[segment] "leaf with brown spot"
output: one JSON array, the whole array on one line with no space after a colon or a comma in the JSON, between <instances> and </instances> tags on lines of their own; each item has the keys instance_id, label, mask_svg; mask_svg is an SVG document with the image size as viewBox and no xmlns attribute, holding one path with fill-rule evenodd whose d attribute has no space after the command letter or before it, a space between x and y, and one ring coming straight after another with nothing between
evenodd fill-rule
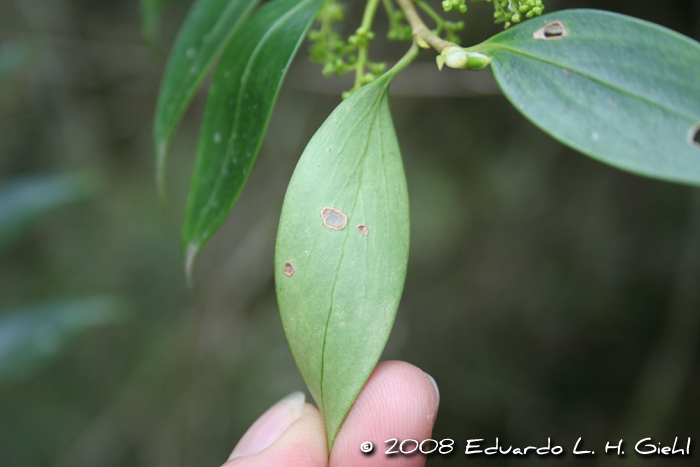
<instances>
[{"instance_id":1,"label":"leaf with brown spot","mask_svg":"<svg viewBox=\"0 0 700 467\"><path fill-rule=\"evenodd\" d=\"M396 71L389 73L360 89L338 107L316 133L301 156L287 191L282 211L276 246L275 271L277 295L284 329L295 360L325 420L330 449L349 410L380 357L392 327L405 280L409 241L409 216L407 188L402 162L388 103L387 92ZM348 224L356 226L372 225L372 236L360 235L355 229L344 227ZM289 261L295 265L296 273L290 277L284 271Z\"/></svg>"},{"instance_id":2,"label":"leaf with brown spot","mask_svg":"<svg viewBox=\"0 0 700 467\"><path fill-rule=\"evenodd\" d=\"M491 67L499 85L512 104L537 126L565 144L607 164L641 175L678 182L700 185L700 152L688 135L700 118L700 44L692 39L655 24L618 14L594 10L564 10L525 22L495 36L476 49L492 57Z\"/></svg>"}]
</instances>

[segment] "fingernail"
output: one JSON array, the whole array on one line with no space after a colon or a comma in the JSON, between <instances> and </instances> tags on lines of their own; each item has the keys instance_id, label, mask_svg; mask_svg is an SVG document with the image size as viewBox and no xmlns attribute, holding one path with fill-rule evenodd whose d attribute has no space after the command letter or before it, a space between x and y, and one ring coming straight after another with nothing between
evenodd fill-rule
<instances>
[{"instance_id":1,"label":"fingernail","mask_svg":"<svg viewBox=\"0 0 700 467\"><path fill-rule=\"evenodd\" d=\"M230 455L229 460L259 452L268 447L279 438L282 434L292 423L300 418L305 402L305 396L303 392L294 392L277 403L265 412L248 430L243 436Z\"/></svg>"},{"instance_id":2,"label":"fingernail","mask_svg":"<svg viewBox=\"0 0 700 467\"><path fill-rule=\"evenodd\" d=\"M438 387L434 378L430 375L426 373L424 373L425 375L431 383L433 387L435 395L435 411L437 412L440 402L440 393Z\"/></svg>"}]
</instances>

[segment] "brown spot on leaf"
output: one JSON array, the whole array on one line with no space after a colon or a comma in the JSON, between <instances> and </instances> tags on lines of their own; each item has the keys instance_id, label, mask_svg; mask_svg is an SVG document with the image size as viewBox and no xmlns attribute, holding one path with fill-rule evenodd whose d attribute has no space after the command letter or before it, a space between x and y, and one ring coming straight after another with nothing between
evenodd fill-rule
<instances>
[{"instance_id":1,"label":"brown spot on leaf","mask_svg":"<svg viewBox=\"0 0 700 467\"><path fill-rule=\"evenodd\" d=\"M331 207L327 207L322 210L321 215L322 218L326 227L336 230L340 230L344 228L347 224L348 219L346 214Z\"/></svg>"},{"instance_id":2,"label":"brown spot on leaf","mask_svg":"<svg viewBox=\"0 0 700 467\"><path fill-rule=\"evenodd\" d=\"M343 328L345 327L345 324L344 323L340 323L340 327Z\"/></svg>"},{"instance_id":3,"label":"brown spot on leaf","mask_svg":"<svg viewBox=\"0 0 700 467\"><path fill-rule=\"evenodd\" d=\"M690 143L696 147L696 148L700 149L700 122L690 129L689 138Z\"/></svg>"},{"instance_id":4,"label":"brown spot on leaf","mask_svg":"<svg viewBox=\"0 0 700 467\"><path fill-rule=\"evenodd\" d=\"M366 225L362 224L357 226L357 229L362 235L367 236L369 231L368 227Z\"/></svg>"},{"instance_id":5,"label":"brown spot on leaf","mask_svg":"<svg viewBox=\"0 0 700 467\"><path fill-rule=\"evenodd\" d=\"M289 277L290 277L295 273L295 269L294 265L290 262L287 262L284 267L284 274Z\"/></svg>"},{"instance_id":6,"label":"brown spot on leaf","mask_svg":"<svg viewBox=\"0 0 700 467\"><path fill-rule=\"evenodd\" d=\"M547 41L558 40L565 38L568 34L568 31L564 25L564 24L559 21L554 21L547 24L533 33L533 38L536 40L543 40Z\"/></svg>"}]
</instances>

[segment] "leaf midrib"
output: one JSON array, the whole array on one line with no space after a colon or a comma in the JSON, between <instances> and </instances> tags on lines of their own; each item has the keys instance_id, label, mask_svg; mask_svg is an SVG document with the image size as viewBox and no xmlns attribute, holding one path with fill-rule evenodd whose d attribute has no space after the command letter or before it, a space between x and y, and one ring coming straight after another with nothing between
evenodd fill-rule
<instances>
[{"instance_id":1,"label":"leaf midrib","mask_svg":"<svg viewBox=\"0 0 700 467\"><path fill-rule=\"evenodd\" d=\"M277 31L281 25L287 22L297 11L311 0L303 0L278 19L268 30L258 43L250 56L240 80L241 84L238 91L237 102L240 103L242 94L246 86L246 82L255 58L271 34ZM215 198L225 177L218 176L216 181L205 204L200 217L200 221L197 223L195 231L200 231L203 224L205 224L214 203ZM237 105L236 112L234 119L235 123L233 129L238 128L242 109L242 105ZM222 173L224 168L228 163L228 158L224 157L221 163L221 171L218 173ZM244 185L253 170L248 170L243 184ZM232 131L229 137L229 142L231 137L236 131ZM231 145L229 144L225 152L228 153L228 149ZM202 242L200 237L197 242Z\"/></svg>"},{"instance_id":2,"label":"leaf midrib","mask_svg":"<svg viewBox=\"0 0 700 467\"><path fill-rule=\"evenodd\" d=\"M488 48L502 49L531 59L539 61L568 70L629 97L641 101L682 118L692 121L697 120L697 117L689 115L685 113L666 106L654 100L647 97L627 90L593 75L580 69L558 61L537 55L515 48L499 44L489 43Z\"/></svg>"},{"instance_id":3,"label":"leaf midrib","mask_svg":"<svg viewBox=\"0 0 700 467\"><path fill-rule=\"evenodd\" d=\"M373 104L370 110L371 120L369 123L369 134L359 162L361 172L358 182L357 194L353 197L353 203L350 210L350 214L354 213L358 198L361 192L365 162L370 142L370 137L373 131L373 128L382 102L385 97L385 89L381 89L378 98ZM335 275L331 289L330 298L331 296L324 332L324 337L322 347L320 381L320 393L321 403L325 415L326 409L324 402L324 374L325 364L326 342L328 331L333 309L334 299L340 268L335 269ZM347 241L350 233L346 232L343 242L340 258L338 264L341 265L345 254Z\"/></svg>"}]
</instances>

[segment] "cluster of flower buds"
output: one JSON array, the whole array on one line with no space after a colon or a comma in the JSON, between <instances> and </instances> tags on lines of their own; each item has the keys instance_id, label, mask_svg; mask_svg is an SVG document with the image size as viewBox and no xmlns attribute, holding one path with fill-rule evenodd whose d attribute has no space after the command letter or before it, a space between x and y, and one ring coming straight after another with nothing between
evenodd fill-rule
<instances>
[{"instance_id":1,"label":"cluster of flower buds","mask_svg":"<svg viewBox=\"0 0 700 467\"><path fill-rule=\"evenodd\" d=\"M345 18L344 7L336 0L330 0L324 4L316 18L319 23L318 29L311 30L308 36L311 42L310 55L311 62L324 64L323 73L325 77L334 74L341 76L348 72L356 70L357 56L358 47L365 47L375 36L373 32L363 28L359 28L345 42L334 27L335 23L342 22ZM364 64L370 71L363 75L361 84L365 84L384 72L386 67L385 63L376 63L368 61Z\"/></svg>"},{"instance_id":2,"label":"cluster of flower buds","mask_svg":"<svg viewBox=\"0 0 700 467\"><path fill-rule=\"evenodd\" d=\"M445 12L450 12L453 8L462 13L466 13L467 9L466 0L443 0L442 5Z\"/></svg>"},{"instance_id":3,"label":"cluster of flower buds","mask_svg":"<svg viewBox=\"0 0 700 467\"><path fill-rule=\"evenodd\" d=\"M412 28L407 24L404 13L401 10L397 9L386 12L388 13L390 23L389 30L386 37L390 40L408 41L412 40Z\"/></svg>"},{"instance_id":4,"label":"cluster of flower buds","mask_svg":"<svg viewBox=\"0 0 700 467\"><path fill-rule=\"evenodd\" d=\"M531 18L542 14L544 7L542 0L481 0L494 3L494 17L497 23L506 23L505 28L509 27L513 23L518 23L524 18ZM456 10L463 13L467 11L466 0L443 0L442 5L445 12ZM475 2L480 0L471 0Z\"/></svg>"},{"instance_id":5,"label":"cluster of flower buds","mask_svg":"<svg viewBox=\"0 0 700 467\"><path fill-rule=\"evenodd\" d=\"M494 0L494 17L497 23L504 22L507 29L511 24L520 22L523 18L530 18L541 15L544 10L544 6L541 0Z\"/></svg>"}]
</instances>

